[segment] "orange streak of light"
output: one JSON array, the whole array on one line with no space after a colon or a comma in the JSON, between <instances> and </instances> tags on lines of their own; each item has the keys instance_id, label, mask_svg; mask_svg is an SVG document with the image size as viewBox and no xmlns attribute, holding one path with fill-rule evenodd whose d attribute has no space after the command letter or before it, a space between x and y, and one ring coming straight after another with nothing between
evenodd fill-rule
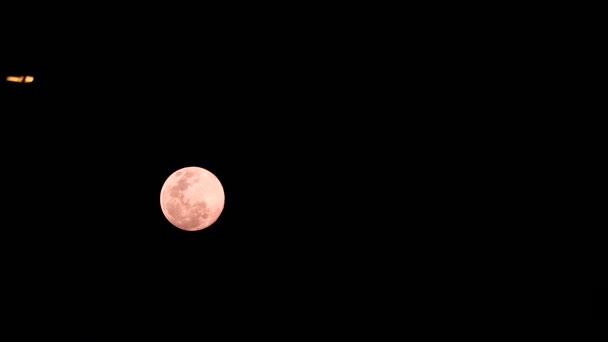
<instances>
[{"instance_id":1,"label":"orange streak of light","mask_svg":"<svg viewBox=\"0 0 608 342\"><path fill-rule=\"evenodd\" d=\"M6 81L19 83L29 83L33 82L34 79L33 76L7 76L6 79Z\"/></svg>"}]
</instances>

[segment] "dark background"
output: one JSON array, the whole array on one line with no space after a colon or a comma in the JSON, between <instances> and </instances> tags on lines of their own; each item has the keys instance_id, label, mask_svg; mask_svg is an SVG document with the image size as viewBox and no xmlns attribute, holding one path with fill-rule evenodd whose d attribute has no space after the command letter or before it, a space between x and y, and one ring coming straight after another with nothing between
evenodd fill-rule
<instances>
[{"instance_id":1,"label":"dark background","mask_svg":"<svg viewBox=\"0 0 608 342\"><path fill-rule=\"evenodd\" d=\"M113 318L160 311L161 317L192 311L228 319L265 316L282 324L303 324L291 316L310 310L332 322L334 316L375 300L407 270L398 267L402 244L393 238L409 219L383 222L384 213L403 207L401 192L381 181L388 175L382 162L398 164L392 132L381 135L365 109L382 106L382 100L369 93L361 97L365 74L353 55L357 52L341 51L330 37L307 44L293 34L269 34L239 30L189 46L171 38L132 45L122 39L115 44L87 42L65 51L43 49L42 45L2 56L2 79L7 75L34 75L33 84L2 83L4 201L6 220L2 238L7 287L16 293L26 293L30 307L53 313L56 307L66 307L69 317L81 317L109 310ZM186 166L200 166L213 172L223 183L227 202L219 221L201 232L183 232L169 225L159 207L160 186L173 171Z\"/></svg>"},{"instance_id":2,"label":"dark background","mask_svg":"<svg viewBox=\"0 0 608 342\"><path fill-rule=\"evenodd\" d=\"M81 34L44 33L25 48L2 52L2 75L34 75L33 84L2 83L2 163L5 224L1 236L6 288L28 304L15 306L24 318L33 311L56 315L57 307L80 320L108 311L106 319L127 321L142 314L159 320L187 318L206 327L228 322L245 325L262 320L253 330L273 326L310 333L323 329L378 332L379 327L403 324L401 320L432 322L435 317L455 314L473 295L479 299L510 280L495 270L504 268L512 254L500 252L511 238L508 210L529 210L514 203L501 207L491 199L511 182L496 173L514 166L493 158L502 147L489 148L489 141L501 131L499 125L469 113L490 108L484 97L469 102L470 90L459 69L446 66L445 51L433 48L433 41L422 39L438 28L412 25L405 38L395 38L392 20L363 21L343 14L341 22L290 17L259 20L244 13L207 21L185 20L183 27L142 20L128 30L108 32L102 24ZM183 232L171 226L160 211L159 196L163 182L173 171L189 165L208 169L221 180L227 196L223 213L213 226L198 232ZM475 308L482 313L490 302L481 299Z\"/></svg>"}]
</instances>

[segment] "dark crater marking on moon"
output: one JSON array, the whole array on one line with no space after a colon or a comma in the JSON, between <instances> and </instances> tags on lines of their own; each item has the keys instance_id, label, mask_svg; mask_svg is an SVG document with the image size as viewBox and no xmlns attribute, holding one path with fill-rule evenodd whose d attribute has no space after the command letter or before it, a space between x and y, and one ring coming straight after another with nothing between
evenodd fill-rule
<instances>
[{"instance_id":1,"label":"dark crater marking on moon","mask_svg":"<svg viewBox=\"0 0 608 342\"><path fill-rule=\"evenodd\" d=\"M192 171L186 171L185 175L181 176L178 180L175 185L170 188L169 193L171 199L168 200L167 205L167 211L171 217L173 217L179 227L189 230L199 228L201 224L201 220L207 220L210 216L210 212L205 201L193 203L188 199L184 199L184 191L188 189L190 186L187 179L195 175ZM195 178L195 183L199 178Z\"/></svg>"}]
</instances>

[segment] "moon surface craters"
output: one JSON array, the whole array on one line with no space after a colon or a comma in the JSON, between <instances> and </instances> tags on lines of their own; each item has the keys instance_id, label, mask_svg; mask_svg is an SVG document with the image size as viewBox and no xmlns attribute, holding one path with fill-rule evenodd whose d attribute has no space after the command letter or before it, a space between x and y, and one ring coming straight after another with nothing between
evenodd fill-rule
<instances>
[{"instance_id":1,"label":"moon surface craters","mask_svg":"<svg viewBox=\"0 0 608 342\"><path fill-rule=\"evenodd\" d=\"M224 195L222 186L218 179L210 172L204 169L195 167L189 167L174 172L166 181L161 192L161 206L166 217L174 226L184 230L199 230L207 227L214 223L221 214L224 204Z\"/></svg>"},{"instance_id":2,"label":"moon surface craters","mask_svg":"<svg viewBox=\"0 0 608 342\"><path fill-rule=\"evenodd\" d=\"M176 224L183 228L188 230L195 229L205 222L204 221L210 217L210 212L205 201L202 201L193 203L189 200L184 200L183 197L179 198L175 198L169 199L166 206L167 212L172 219L174 219Z\"/></svg>"}]
</instances>

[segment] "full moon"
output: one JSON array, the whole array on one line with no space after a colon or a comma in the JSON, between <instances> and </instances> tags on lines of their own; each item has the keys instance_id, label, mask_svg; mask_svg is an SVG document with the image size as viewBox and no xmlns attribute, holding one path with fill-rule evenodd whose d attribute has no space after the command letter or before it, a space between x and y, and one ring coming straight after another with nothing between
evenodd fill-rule
<instances>
[{"instance_id":1,"label":"full moon","mask_svg":"<svg viewBox=\"0 0 608 342\"><path fill-rule=\"evenodd\" d=\"M186 167L176 171L168 177L162 187L160 198L162 211L164 215L171 224L180 229L188 231L197 231L208 227L214 223L219 217L224 207L225 196L222 185L217 177L208 170L198 167Z\"/></svg>"}]
</instances>

